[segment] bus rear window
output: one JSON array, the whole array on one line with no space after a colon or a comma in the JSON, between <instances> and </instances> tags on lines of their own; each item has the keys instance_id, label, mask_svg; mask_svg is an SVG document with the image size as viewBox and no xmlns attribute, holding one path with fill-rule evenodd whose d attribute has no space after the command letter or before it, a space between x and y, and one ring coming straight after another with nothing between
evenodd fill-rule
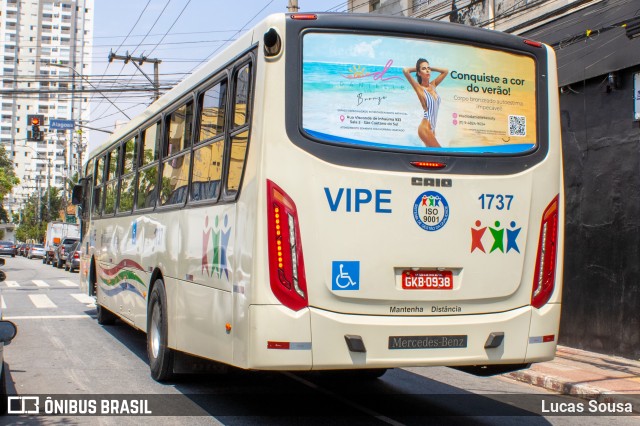
<instances>
[{"instance_id":1,"label":"bus rear window","mask_svg":"<svg viewBox=\"0 0 640 426\"><path fill-rule=\"evenodd\" d=\"M305 34L303 41L303 106L302 127L309 136L324 142L367 148L450 154L516 154L533 150L537 144L536 64L533 58L526 55L448 42L385 36L326 33L312 33Z\"/></svg>"}]
</instances>

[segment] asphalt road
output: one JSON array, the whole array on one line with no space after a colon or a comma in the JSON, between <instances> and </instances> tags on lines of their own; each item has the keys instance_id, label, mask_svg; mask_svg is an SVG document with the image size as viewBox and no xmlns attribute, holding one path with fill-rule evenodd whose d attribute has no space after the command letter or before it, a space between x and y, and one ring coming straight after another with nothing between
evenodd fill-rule
<instances>
[{"instance_id":1,"label":"asphalt road","mask_svg":"<svg viewBox=\"0 0 640 426\"><path fill-rule=\"evenodd\" d=\"M97 415L82 416L71 414L47 415L10 415L0 419L0 424L41 425L59 424L98 425L145 424L162 425L181 424L220 424L237 425L271 424L420 425L433 423L460 424L585 424L639 424L635 417L570 417L541 415L542 400L549 406L559 401L574 406L581 400L567 397L558 398L550 392L502 377L479 378L446 367L395 369L376 380L364 382L343 375L308 373L232 371L214 374L182 375L166 385L150 379L146 353L146 335L121 323L111 326L99 326L95 320L95 306L92 299L80 293L78 286L78 273L70 273L35 260L5 257L7 280L0 284L3 315L19 326L19 336L3 351L9 374L9 394L38 397L41 414L48 396L53 401L76 401L76 410L90 410L92 400ZM101 404L109 404L112 398L121 413L126 400L127 410L132 410L134 400L143 401L137 406L153 412L150 416L101 416ZM61 413L73 412L74 407L59 405Z\"/></svg>"}]
</instances>

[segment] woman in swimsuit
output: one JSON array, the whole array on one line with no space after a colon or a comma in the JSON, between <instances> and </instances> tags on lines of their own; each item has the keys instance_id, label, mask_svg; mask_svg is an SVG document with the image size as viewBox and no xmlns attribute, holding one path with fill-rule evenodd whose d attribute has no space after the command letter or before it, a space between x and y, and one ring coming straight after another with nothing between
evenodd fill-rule
<instances>
[{"instance_id":1,"label":"woman in swimsuit","mask_svg":"<svg viewBox=\"0 0 640 426\"><path fill-rule=\"evenodd\" d=\"M403 69L403 73L416 92L424 111L424 116L418 128L418 134L423 143L428 147L441 147L435 136L436 121L441 100L435 89L444 79L448 73L448 69L431 67L428 61L421 57L417 62L415 67ZM432 71L440 73L433 81L430 80ZM411 75L414 71L416 74L416 80Z\"/></svg>"}]
</instances>

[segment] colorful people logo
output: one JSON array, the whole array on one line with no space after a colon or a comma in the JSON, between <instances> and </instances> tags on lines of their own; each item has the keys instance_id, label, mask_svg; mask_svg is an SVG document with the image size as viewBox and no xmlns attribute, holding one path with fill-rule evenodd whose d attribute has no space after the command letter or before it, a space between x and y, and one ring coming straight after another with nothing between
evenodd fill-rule
<instances>
[{"instance_id":1,"label":"colorful people logo","mask_svg":"<svg viewBox=\"0 0 640 426\"><path fill-rule=\"evenodd\" d=\"M227 280L229 279L229 267L227 253L231 232L228 215L225 214L221 224L219 224L219 217L215 216L214 225L210 227L208 214L205 218L205 222L202 234L202 256L201 273L210 277L215 276L220 279L224 273ZM211 261L208 260L211 255Z\"/></svg>"},{"instance_id":2,"label":"colorful people logo","mask_svg":"<svg viewBox=\"0 0 640 426\"><path fill-rule=\"evenodd\" d=\"M501 221L494 221L494 227L489 227L490 234L493 240L489 253L497 251L505 253L504 242L506 230L506 254L513 250L519 254L520 252L517 242L517 239L521 231L521 227L516 228L517 225L515 221L510 221L510 229L501 228ZM483 242L483 238L487 230L487 226L482 227L482 222L479 220L475 220L475 227L471 227L471 247L470 252L472 253L477 250L486 253L485 247Z\"/></svg>"}]
</instances>

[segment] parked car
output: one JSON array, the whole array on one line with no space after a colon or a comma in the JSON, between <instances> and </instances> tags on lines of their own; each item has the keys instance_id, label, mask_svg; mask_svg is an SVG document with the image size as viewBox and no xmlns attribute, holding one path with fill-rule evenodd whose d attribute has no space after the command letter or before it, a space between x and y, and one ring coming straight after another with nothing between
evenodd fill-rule
<instances>
[{"instance_id":1,"label":"parked car","mask_svg":"<svg viewBox=\"0 0 640 426\"><path fill-rule=\"evenodd\" d=\"M16 246L14 242L8 241L0 241L0 255L10 255L11 257L15 257L16 253Z\"/></svg>"},{"instance_id":2,"label":"parked car","mask_svg":"<svg viewBox=\"0 0 640 426\"><path fill-rule=\"evenodd\" d=\"M81 241L76 241L71 247L67 255L65 263L65 269L72 273L76 269L78 269L80 265L81 245Z\"/></svg>"},{"instance_id":3,"label":"parked car","mask_svg":"<svg viewBox=\"0 0 640 426\"><path fill-rule=\"evenodd\" d=\"M8 410L7 385L7 372L3 360L3 356L4 346L9 344L16 335L17 333L17 328L15 324L10 321L3 320L2 312L0 307L0 415L6 414ZM0 281L4 281L6 277L4 272L0 270ZM5 259L0 259L0 266L5 265Z\"/></svg>"},{"instance_id":4,"label":"parked car","mask_svg":"<svg viewBox=\"0 0 640 426\"><path fill-rule=\"evenodd\" d=\"M52 264L54 267L61 268L63 267L67 258L68 253L72 246L75 242L80 241L76 238L64 238L54 252L54 256L52 260Z\"/></svg>"},{"instance_id":5,"label":"parked car","mask_svg":"<svg viewBox=\"0 0 640 426\"><path fill-rule=\"evenodd\" d=\"M46 253L43 244L34 244L30 246L27 257L30 259L37 258L42 258L44 257Z\"/></svg>"}]
</instances>

